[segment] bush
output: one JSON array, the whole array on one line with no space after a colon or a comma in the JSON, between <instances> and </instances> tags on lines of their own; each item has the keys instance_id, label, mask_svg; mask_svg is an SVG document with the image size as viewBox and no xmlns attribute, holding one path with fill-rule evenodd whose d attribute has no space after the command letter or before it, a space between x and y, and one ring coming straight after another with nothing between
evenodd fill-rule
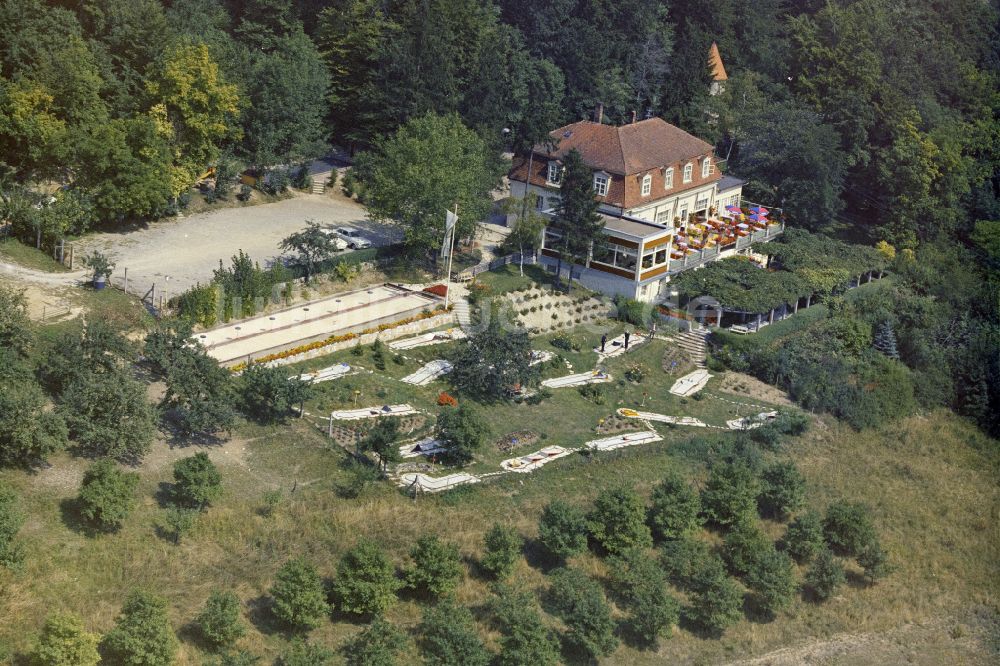
<instances>
[{"instance_id":1,"label":"bush","mask_svg":"<svg viewBox=\"0 0 1000 666\"><path fill-rule=\"evenodd\" d=\"M633 299L620 296L614 297L614 303L616 310L616 318L620 321L640 327L645 327L649 324L652 312L651 305Z\"/></svg>"},{"instance_id":2,"label":"bush","mask_svg":"<svg viewBox=\"0 0 1000 666\"><path fill-rule=\"evenodd\" d=\"M424 610L422 621L419 627L421 638L420 642L425 664L429 666L487 666L490 661L490 655L480 639L471 613L467 609L457 606L452 600L445 600Z\"/></svg>"},{"instance_id":3,"label":"bush","mask_svg":"<svg viewBox=\"0 0 1000 666\"><path fill-rule=\"evenodd\" d=\"M647 369L640 363L632 363L627 368L624 374L625 377L628 381L636 383L641 383L647 375L648 373ZM696 394L696 399L701 394Z\"/></svg>"},{"instance_id":4,"label":"bush","mask_svg":"<svg viewBox=\"0 0 1000 666\"><path fill-rule=\"evenodd\" d=\"M11 567L18 565L23 560L23 552L19 543L15 542L15 538L26 518L17 505L17 495L0 480L0 565Z\"/></svg>"},{"instance_id":5,"label":"bush","mask_svg":"<svg viewBox=\"0 0 1000 666\"><path fill-rule=\"evenodd\" d=\"M442 406L457 407L458 403L457 399L445 392L440 392L437 401L437 405Z\"/></svg>"},{"instance_id":6,"label":"bush","mask_svg":"<svg viewBox=\"0 0 1000 666\"><path fill-rule=\"evenodd\" d=\"M689 604L684 611L687 618L704 629L714 634L719 634L742 617L743 596L738 586L726 576L720 561L708 559L704 567L695 573L689 587Z\"/></svg>"},{"instance_id":7,"label":"bush","mask_svg":"<svg viewBox=\"0 0 1000 666\"><path fill-rule=\"evenodd\" d=\"M177 461L174 465L174 478L175 482L172 491L173 499L180 506L192 508L203 509L213 500L218 498L222 494L221 476L214 464L205 452L199 452L194 455Z\"/></svg>"},{"instance_id":8,"label":"bush","mask_svg":"<svg viewBox=\"0 0 1000 666\"><path fill-rule=\"evenodd\" d=\"M289 378L286 370L279 367L272 367L251 363L243 372L240 378L240 388L242 408L247 416L262 424L283 423L296 406L303 404L309 398L311 385L296 378Z\"/></svg>"},{"instance_id":9,"label":"bush","mask_svg":"<svg viewBox=\"0 0 1000 666\"><path fill-rule=\"evenodd\" d=\"M556 499L545 507L540 518L538 530L539 534L539 540L548 553L561 561L585 551L587 546L587 534L588 528L586 515L577 507Z\"/></svg>"},{"instance_id":10,"label":"bush","mask_svg":"<svg viewBox=\"0 0 1000 666\"><path fill-rule=\"evenodd\" d=\"M124 521L135 505L135 492L139 482L138 474L125 472L111 460L102 460L96 462L85 472L78 499L81 513L85 518L101 530L114 531L121 527Z\"/></svg>"},{"instance_id":11,"label":"bush","mask_svg":"<svg viewBox=\"0 0 1000 666\"><path fill-rule=\"evenodd\" d=\"M872 584L892 573L894 568L889 561L888 555L883 549L879 541L876 539L864 546L857 556L856 560L859 566L863 568L867 579Z\"/></svg>"},{"instance_id":12,"label":"bush","mask_svg":"<svg viewBox=\"0 0 1000 666\"><path fill-rule=\"evenodd\" d=\"M746 574L753 566L757 558L773 549L773 545L767 537L754 522L748 521L735 524L726 536L723 546L723 556L731 571L738 575Z\"/></svg>"},{"instance_id":13,"label":"bush","mask_svg":"<svg viewBox=\"0 0 1000 666\"><path fill-rule=\"evenodd\" d=\"M660 636L670 636L673 626L679 620L679 603L666 592L667 578L657 563L638 550L633 550L620 557L614 557L609 560L611 579L630 612L630 628L648 644L655 645Z\"/></svg>"},{"instance_id":14,"label":"bush","mask_svg":"<svg viewBox=\"0 0 1000 666\"><path fill-rule=\"evenodd\" d=\"M464 465L472 460L476 451L485 443L489 432L488 427L479 412L472 407L469 402L463 402L456 408L445 408L439 415L436 426L437 436L444 443L449 461L455 464Z\"/></svg>"},{"instance_id":15,"label":"bush","mask_svg":"<svg viewBox=\"0 0 1000 666\"><path fill-rule=\"evenodd\" d=\"M345 643L341 650L345 657L347 666L394 666L396 662L396 656L402 649L407 636L394 625L380 617L376 617L367 627Z\"/></svg>"},{"instance_id":16,"label":"bush","mask_svg":"<svg viewBox=\"0 0 1000 666\"><path fill-rule=\"evenodd\" d=\"M703 513L707 520L716 524L726 526L747 520L756 514L757 498L760 492L760 482L751 468L742 461L714 465L701 495L701 501Z\"/></svg>"},{"instance_id":17,"label":"bush","mask_svg":"<svg viewBox=\"0 0 1000 666\"><path fill-rule=\"evenodd\" d=\"M758 504L763 514L774 517L783 518L796 511L803 506L805 499L805 480L793 462L775 462L763 470L761 477L761 493L758 499Z\"/></svg>"},{"instance_id":18,"label":"bush","mask_svg":"<svg viewBox=\"0 0 1000 666\"><path fill-rule=\"evenodd\" d=\"M277 573L275 582L270 592L274 600L272 610L277 619L297 629L312 629L318 626L330 610L321 579L310 564L301 559L291 559Z\"/></svg>"},{"instance_id":19,"label":"bush","mask_svg":"<svg viewBox=\"0 0 1000 666\"><path fill-rule=\"evenodd\" d=\"M206 641L216 647L229 647L246 633L246 628L241 619L241 607L239 599L233 592L212 591L206 602L205 607L197 617L195 623Z\"/></svg>"},{"instance_id":20,"label":"bush","mask_svg":"<svg viewBox=\"0 0 1000 666\"><path fill-rule=\"evenodd\" d=\"M582 346L578 341L574 339L566 332L559 332L549 341L552 346L566 351L577 352L581 350ZM533 307L531 311L535 311Z\"/></svg>"},{"instance_id":21,"label":"bush","mask_svg":"<svg viewBox=\"0 0 1000 666\"><path fill-rule=\"evenodd\" d=\"M553 572L550 577L552 584L549 596L553 610L566 624L568 629L565 638L569 646L584 653L592 658L609 655L618 647L618 641L614 634L615 626L611 616L611 610L599 585L580 571L573 569L562 568Z\"/></svg>"},{"instance_id":22,"label":"bush","mask_svg":"<svg viewBox=\"0 0 1000 666\"><path fill-rule=\"evenodd\" d=\"M377 544L368 540L361 540L357 545L342 556L338 565L336 577L333 584L333 591L341 611L362 615L381 616L396 600L396 592L399 587L393 564Z\"/></svg>"},{"instance_id":23,"label":"bush","mask_svg":"<svg viewBox=\"0 0 1000 666\"><path fill-rule=\"evenodd\" d=\"M435 535L424 535L419 538L410 553L415 565L407 571L406 578L408 587L434 597L438 597L454 589L457 585L462 573L462 566L458 546L453 543L442 541Z\"/></svg>"},{"instance_id":24,"label":"bush","mask_svg":"<svg viewBox=\"0 0 1000 666\"><path fill-rule=\"evenodd\" d=\"M810 561L824 545L822 522L820 515L814 511L809 511L795 519L788 527L785 535L781 541L781 545L792 558L801 563Z\"/></svg>"},{"instance_id":25,"label":"bush","mask_svg":"<svg viewBox=\"0 0 1000 666\"><path fill-rule=\"evenodd\" d=\"M870 510L866 505L848 502L841 500L830 505L823 521L823 530L825 539L830 548L846 555L856 556L868 545L876 540L877 536L872 521Z\"/></svg>"},{"instance_id":26,"label":"bush","mask_svg":"<svg viewBox=\"0 0 1000 666\"><path fill-rule=\"evenodd\" d=\"M281 666L327 666L335 656L333 652L321 645L306 642L299 637L292 641L289 651L282 654L279 662Z\"/></svg>"},{"instance_id":27,"label":"bush","mask_svg":"<svg viewBox=\"0 0 1000 666\"><path fill-rule=\"evenodd\" d=\"M530 593L503 588L490 606L501 634L500 641L500 652L495 661L496 666L556 666L560 663L559 644L555 634L543 624L535 599Z\"/></svg>"},{"instance_id":28,"label":"bush","mask_svg":"<svg viewBox=\"0 0 1000 666\"><path fill-rule=\"evenodd\" d=\"M829 599L840 586L845 582L846 578L843 566L828 549L823 549L819 553L812 565L807 572L805 578L805 583L812 591L817 599L821 601Z\"/></svg>"},{"instance_id":29,"label":"bush","mask_svg":"<svg viewBox=\"0 0 1000 666\"><path fill-rule=\"evenodd\" d=\"M142 591L133 591L127 598L114 627L105 637L101 646L103 661L124 666L147 666L151 664L172 664L178 647L178 642L169 623L166 600Z\"/></svg>"},{"instance_id":30,"label":"bush","mask_svg":"<svg viewBox=\"0 0 1000 666\"><path fill-rule=\"evenodd\" d=\"M504 580L512 574L520 556L523 545L523 539L515 528L495 523L484 536L484 547L485 551L480 565L494 578L498 580Z\"/></svg>"},{"instance_id":31,"label":"bush","mask_svg":"<svg viewBox=\"0 0 1000 666\"><path fill-rule=\"evenodd\" d=\"M70 615L52 615L47 618L31 656L31 666L94 666L100 662L100 655L97 648L100 640L99 635L86 632L83 624L77 617Z\"/></svg>"},{"instance_id":32,"label":"bush","mask_svg":"<svg viewBox=\"0 0 1000 666\"><path fill-rule=\"evenodd\" d=\"M675 586L682 590L690 589L696 575L706 564L710 559L717 561L718 566L722 568L722 563L716 555L712 554L707 544L690 536L686 536L676 540L667 542L663 544L660 564L668 578Z\"/></svg>"},{"instance_id":33,"label":"bush","mask_svg":"<svg viewBox=\"0 0 1000 666\"><path fill-rule=\"evenodd\" d=\"M701 525L700 513L701 507L699 495L683 476L671 470L653 490L648 518L654 533L658 538L668 540L680 539L698 529Z\"/></svg>"},{"instance_id":34,"label":"bush","mask_svg":"<svg viewBox=\"0 0 1000 666\"><path fill-rule=\"evenodd\" d=\"M651 534L645 522L645 508L640 498L631 488L622 486L602 492L595 501L594 507L588 516L588 527L595 540L611 554L620 554L629 549L648 547L652 545Z\"/></svg>"},{"instance_id":35,"label":"bush","mask_svg":"<svg viewBox=\"0 0 1000 666\"><path fill-rule=\"evenodd\" d=\"M758 609L768 615L772 616L789 605L797 589L797 584L794 578L792 561L786 554L777 552L772 547L754 557L743 581L754 595L754 602Z\"/></svg>"},{"instance_id":36,"label":"bush","mask_svg":"<svg viewBox=\"0 0 1000 666\"><path fill-rule=\"evenodd\" d=\"M213 283L203 285L199 283L171 300L171 304L176 310L178 316L189 321L207 328L215 325L218 320L221 301L219 287Z\"/></svg>"}]
</instances>

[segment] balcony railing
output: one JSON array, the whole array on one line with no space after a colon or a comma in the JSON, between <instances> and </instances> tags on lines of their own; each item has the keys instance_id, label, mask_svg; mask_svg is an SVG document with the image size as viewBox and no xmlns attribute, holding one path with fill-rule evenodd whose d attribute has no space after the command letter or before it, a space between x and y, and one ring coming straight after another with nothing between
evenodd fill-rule
<instances>
[{"instance_id":1,"label":"balcony railing","mask_svg":"<svg viewBox=\"0 0 1000 666\"><path fill-rule=\"evenodd\" d=\"M764 229L758 230L746 236L737 236L735 243L723 246L719 245L703 250L696 250L687 254L681 259L671 260L668 273L673 274L699 267L704 264L719 259L721 255L739 251L747 248L754 243L766 242L780 235L784 230L784 222L779 225L769 225Z\"/></svg>"}]
</instances>

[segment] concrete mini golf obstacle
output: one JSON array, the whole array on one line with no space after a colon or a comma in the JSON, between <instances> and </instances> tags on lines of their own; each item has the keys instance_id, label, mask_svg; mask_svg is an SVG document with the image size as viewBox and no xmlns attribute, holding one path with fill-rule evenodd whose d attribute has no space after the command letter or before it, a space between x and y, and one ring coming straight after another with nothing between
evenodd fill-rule
<instances>
[{"instance_id":1,"label":"concrete mini golf obstacle","mask_svg":"<svg viewBox=\"0 0 1000 666\"><path fill-rule=\"evenodd\" d=\"M592 371L550 379L541 382L541 386L549 388L560 388L580 386L590 384L604 383L612 381L611 375L599 370Z\"/></svg>"},{"instance_id":2,"label":"concrete mini golf obstacle","mask_svg":"<svg viewBox=\"0 0 1000 666\"><path fill-rule=\"evenodd\" d=\"M309 373L304 373L290 378L315 384L333 380L347 375L352 370L351 366L345 363L338 363L338 364Z\"/></svg>"},{"instance_id":3,"label":"concrete mini golf obstacle","mask_svg":"<svg viewBox=\"0 0 1000 666\"><path fill-rule=\"evenodd\" d=\"M471 474L463 473L453 474L441 477L433 477L420 473L404 473L399 478L399 486L416 489L426 492L434 493L444 491L462 485L480 482L480 478Z\"/></svg>"},{"instance_id":4,"label":"concrete mini golf obstacle","mask_svg":"<svg viewBox=\"0 0 1000 666\"><path fill-rule=\"evenodd\" d=\"M707 424L693 417L683 416L679 417L660 414L651 412L639 411L627 408L619 408L617 411L618 415L627 418L632 418L641 420L697 427L708 427Z\"/></svg>"},{"instance_id":5,"label":"concrete mini golf obstacle","mask_svg":"<svg viewBox=\"0 0 1000 666\"><path fill-rule=\"evenodd\" d=\"M607 341L605 345L605 351L601 351L600 345L594 347L593 351L603 357L615 357L623 354L644 343L650 341L646 335L630 334L628 350L625 349L625 338L624 334L618 336Z\"/></svg>"},{"instance_id":6,"label":"concrete mini golf obstacle","mask_svg":"<svg viewBox=\"0 0 1000 666\"><path fill-rule=\"evenodd\" d=\"M431 332L413 337L398 340L388 343L388 348L398 351L402 351L424 346L444 343L464 339L468 336L459 328L453 328L443 331Z\"/></svg>"},{"instance_id":7,"label":"concrete mini golf obstacle","mask_svg":"<svg viewBox=\"0 0 1000 666\"><path fill-rule=\"evenodd\" d=\"M432 456L444 452L445 448L442 441L434 438L426 438L413 442L399 447L400 454L402 458L412 458L422 456Z\"/></svg>"},{"instance_id":8,"label":"concrete mini golf obstacle","mask_svg":"<svg viewBox=\"0 0 1000 666\"><path fill-rule=\"evenodd\" d=\"M223 364L233 364L240 361L249 360L337 335L359 332L419 315L422 311L436 309L443 301L439 297L423 292L412 291L396 285L384 284L335 295L259 316L227 324L196 335L192 339L203 345L209 355Z\"/></svg>"},{"instance_id":9,"label":"concrete mini golf obstacle","mask_svg":"<svg viewBox=\"0 0 1000 666\"><path fill-rule=\"evenodd\" d=\"M726 422L727 427L733 430L746 430L760 427L769 421L778 417L778 411L769 411L760 413L754 416L750 416L738 419L730 420Z\"/></svg>"},{"instance_id":10,"label":"concrete mini golf obstacle","mask_svg":"<svg viewBox=\"0 0 1000 666\"><path fill-rule=\"evenodd\" d=\"M403 416L418 413L410 404L399 404L397 405L387 405L380 407L372 407L350 410L340 410L331 412L332 419L337 420L356 420L381 417L386 416Z\"/></svg>"},{"instance_id":11,"label":"concrete mini golf obstacle","mask_svg":"<svg viewBox=\"0 0 1000 666\"><path fill-rule=\"evenodd\" d=\"M689 396L694 394L701 390L712 376L706 370L700 369L692 372L678 379L668 391L672 394L682 396Z\"/></svg>"},{"instance_id":12,"label":"concrete mini golf obstacle","mask_svg":"<svg viewBox=\"0 0 1000 666\"><path fill-rule=\"evenodd\" d=\"M574 451L558 446L550 446L528 455L518 457L502 461L501 468L507 471L512 472L524 473L533 471L554 460L568 455Z\"/></svg>"},{"instance_id":13,"label":"concrete mini golf obstacle","mask_svg":"<svg viewBox=\"0 0 1000 666\"><path fill-rule=\"evenodd\" d=\"M437 359L429 362L417 371L401 379L402 382L420 386L426 385L438 378L452 371L453 366L449 361Z\"/></svg>"},{"instance_id":14,"label":"concrete mini golf obstacle","mask_svg":"<svg viewBox=\"0 0 1000 666\"><path fill-rule=\"evenodd\" d=\"M651 443L662 440L662 437L654 431L644 431L640 432L635 432L589 441L584 445L588 448L599 451L607 451L632 446Z\"/></svg>"}]
</instances>

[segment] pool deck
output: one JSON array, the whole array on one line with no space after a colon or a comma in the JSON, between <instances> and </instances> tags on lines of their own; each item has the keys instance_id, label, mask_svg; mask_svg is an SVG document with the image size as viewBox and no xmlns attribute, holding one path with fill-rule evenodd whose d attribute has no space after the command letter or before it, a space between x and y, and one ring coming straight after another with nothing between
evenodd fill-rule
<instances>
[{"instance_id":1,"label":"pool deck","mask_svg":"<svg viewBox=\"0 0 1000 666\"><path fill-rule=\"evenodd\" d=\"M245 359L258 357L336 335L357 332L386 323L392 323L436 307L442 299L428 293L409 290L395 285L384 284L335 295L252 318L237 321L198 334L193 338L204 346L208 354L223 364Z\"/></svg>"}]
</instances>

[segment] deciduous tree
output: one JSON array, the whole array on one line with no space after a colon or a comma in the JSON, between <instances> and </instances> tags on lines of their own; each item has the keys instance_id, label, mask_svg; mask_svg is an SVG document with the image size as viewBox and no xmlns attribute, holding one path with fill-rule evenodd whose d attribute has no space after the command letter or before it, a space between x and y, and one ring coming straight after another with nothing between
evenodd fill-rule
<instances>
[{"instance_id":1,"label":"deciduous tree","mask_svg":"<svg viewBox=\"0 0 1000 666\"><path fill-rule=\"evenodd\" d=\"M669 540L680 539L696 530L701 525L700 512L701 508L700 499L696 490L680 473L671 470L653 490L649 512L649 522L658 538Z\"/></svg>"},{"instance_id":2,"label":"deciduous tree","mask_svg":"<svg viewBox=\"0 0 1000 666\"><path fill-rule=\"evenodd\" d=\"M588 525L586 515L580 508L560 500L555 500L545 506L539 522L538 528L540 541L546 550L554 557L562 560L585 551L587 546L587 537Z\"/></svg>"},{"instance_id":3,"label":"deciduous tree","mask_svg":"<svg viewBox=\"0 0 1000 666\"><path fill-rule=\"evenodd\" d=\"M119 529L136 504L135 494L139 481L138 474L123 471L113 460L106 459L95 462L84 474L78 499L81 513L85 518L102 530L111 531Z\"/></svg>"},{"instance_id":4,"label":"deciduous tree","mask_svg":"<svg viewBox=\"0 0 1000 666\"><path fill-rule=\"evenodd\" d=\"M195 623L204 638L212 645L218 647L227 647L233 644L246 633L246 628L241 618L241 606L240 601L236 594L230 591L212 590L202 610L196 618Z\"/></svg>"},{"instance_id":5,"label":"deciduous tree","mask_svg":"<svg viewBox=\"0 0 1000 666\"><path fill-rule=\"evenodd\" d=\"M99 635L87 632L81 620L74 615L49 615L46 620L31 656L31 665L36 666L95 666L102 660L98 651Z\"/></svg>"},{"instance_id":6,"label":"deciduous tree","mask_svg":"<svg viewBox=\"0 0 1000 666\"><path fill-rule=\"evenodd\" d=\"M134 591L127 597L114 627L105 637L101 645L101 650L105 661L126 666L147 666L151 664L169 664L173 662L178 646L178 641L170 626L166 601L159 597L143 591Z\"/></svg>"},{"instance_id":7,"label":"deciduous tree","mask_svg":"<svg viewBox=\"0 0 1000 666\"><path fill-rule=\"evenodd\" d=\"M341 557L333 585L333 593L341 610L359 615L380 616L396 601L395 595L400 586L395 576L395 568L382 549L374 541L362 540Z\"/></svg>"},{"instance_id":8,"label":"deciduous tree","mask_svg":"<svg viewBox=\"0 0 1000 666\"><path fill-rule=\"evenodd\" d=\"M407 586L419 592L434 597L439 597L453 590L457 585L462 574L462 566L458 546L453 543L444 541L435 535L424 535L419 538L410 553L414 565L406 573Z\"/></svg>"},{"instance_id":9,"label":"deciduous tree","mask_svg":"<svg viewBox=\"0 0 1000 666\"><path fill-rule=\"evenodd\" d=\"M630 549L648 547L652 545L651 533L645 522L645 508L639 497L632 489L625 486L619 486L603 492L595 500L593 509L588 516L588 521L590 532L594 539L611 554L620 554Z\"/></svg>"},{"instance_id":10,"label":"deciduous tree","mask_svg":"<svg viewBox=\"0 0 1000 666\"><path fill-rule=\"evenodd\" d=\"M271 589L273 600L272 610L279 620L299 630L308 630L317 627L330 610L321 579L312 566L303 560L298 558L287 561L277 573L275 582Z\"/></svg>"}]
</instances>

